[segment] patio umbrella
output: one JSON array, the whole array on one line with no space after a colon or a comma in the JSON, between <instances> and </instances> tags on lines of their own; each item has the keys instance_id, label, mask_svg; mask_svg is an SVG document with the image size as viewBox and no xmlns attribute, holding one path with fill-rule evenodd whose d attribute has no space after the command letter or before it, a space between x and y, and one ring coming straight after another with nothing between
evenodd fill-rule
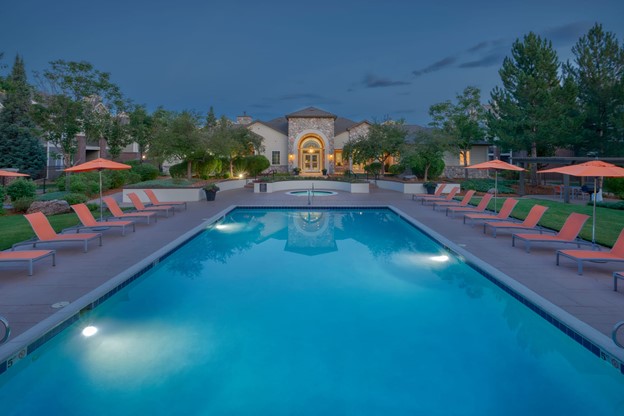
<instances>
[{"instance_id":1,"label":"patio umbrella","mask_svg":"<svg viewBox=\"0 0 624 416\"><path fill-rule=\"evenodd\" d=\"M559 173L581 177L624 177L624 169L615 165L598 160L595 160L575 165L538 171L538 173ZM596 206L596 194L597 190L596 185L596 181L594 181L593 199L592 232L592 244L595 245Z\"/></svg>"},{"instance_id":2,"label":"patio umbrella","mask_svg":"<svg viewBox=\"0 0 624 416\"><path fill-rule=\"evenodd\" d=\"M469 166L468 165L467 169L492 169L495 171L494 206L494 211L496 214L497 208L497 172L500 170L522 171L526 170L519 167L497 159L489 161Z\"/></svg>"},{"instance_id":3,"label":"patio umbrella","mask_svg":"<svg viewBox=\"0 0 624 416\"><path fill-rule=\"evenodd\" d=\"M109 170L120 170L131 169L131 165L124 164L101 158L93 160L65 169L66 172L78 172L99 171L99 180L100 202L100 221L103 217L102 194L102 170L106 169Z\"/></svg>"},{"instance_id":4,"label":"patio umbrella","mask_svg":"<svg viewBox=\"0 0 624 416\"><path fill-rule=\"evenodd\" d=\"M0 177L2 177L2 184L5 185L5 178L8 177L27 177L31 175L10 171L4 170L0 170Z\"/></svg>"}]
</instances>

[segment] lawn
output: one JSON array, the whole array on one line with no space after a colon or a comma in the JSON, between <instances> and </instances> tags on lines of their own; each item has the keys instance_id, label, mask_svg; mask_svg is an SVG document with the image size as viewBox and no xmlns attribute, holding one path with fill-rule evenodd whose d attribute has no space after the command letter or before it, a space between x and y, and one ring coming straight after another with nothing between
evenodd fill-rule
<instances>
[{"instance_id":1,"label":"lawn","mask_svg":"<svg viewBox=\"0 0 624 416\"><path fill-rule=\"evenodd\" d=\"M512 212L512 217L520 219L524 219L532 207L537 204L549 207L539 224L547 228L559 231L569 214L575 212L592 216L593 205L589 205L567 204L555 201L541 199L521 198ZM598 207L596 209L596 243L606 246L611 247L624 227L624 211ZM583 239L591 241L592 229L592 219L590 218L586 223L580 234ZM497 207L500 209L506 198L498 198ZM470 204L478 204L480 198L474 198ZM494 208L494 203L492 200L487 208L493 210Z\"/></svg>"},{"instance_id":2,"label":"lawn","mask_svg":"<svg viewBox=\"0 0 624 416\"><path fill-rule=\"evenodd\" d=\"M0 216L0 230L3 230L0 234L0 250L4 250L9 248L15 243L27 240L35 236L34 232L23 215L7 215L5 216ZM59 232L63 229L78 225L79 221L75 213L70 213L66 214L62 214L51 216L47 216L55 231Z\"/></svg>"}]
</instances>

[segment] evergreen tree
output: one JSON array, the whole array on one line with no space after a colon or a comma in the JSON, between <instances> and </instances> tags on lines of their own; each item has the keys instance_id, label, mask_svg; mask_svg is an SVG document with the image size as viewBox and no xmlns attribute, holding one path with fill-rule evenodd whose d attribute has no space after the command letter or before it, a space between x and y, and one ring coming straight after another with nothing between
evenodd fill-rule
<instances>
[{"instance_id":1,"label":"evergreen tree","mask_svg":"<svg viewBox=\"0 0 624 416\"><path fill-rule=\"evenodd\" d=\"M45 150L35 133L35 126L31 117L31 89L27 82L23 60L17 55L12 71L6 81L6 96L3 104L4 108L0 113L0 167L16 168L25 173L30 174L33 178L41 175L46 163Z\"/></svg>"},{"instance_id":2,"label":"evergreen tree","mask_svg":"<svg viewBox=\"0 0 624 416\"><path fill-rule=\"evenodd\" d=\"M218 121L215 115L214 110L212 106L210 106L209 111L207 114L206 119L206 129L210 130L216 127L218 123Z\"/></svg>"},{"instance_id":3,"label":"evergreen tree","mask_svg":"<svg viewBox=\"0 0 624 416\"><path fill-rule=\"evenodd\" d=\"M583 120L582 128L583 140L579 148L580 152L605 156L617 156L624 155L624 146L622 142L624 133L623 115L624 109L624 47L620 46L617 39L613 33L603 31L602 25L596 23L587 34L581 37L572 50L575 57L573 65L568 62L566 68L572 75L578 87L578 97L580 102Z\"/></svg>"},{"instance_id":4,"label":"evergreen tree","mask_svg":"<svg viewBox=\"0 0 624 416\"><path fill-rule=\"evenodd\" d=\"M518 40L513 44L511 57L506 57L499 72L503 86L495 88L491 94L492 111L487 118L491 134L499 138L502 146L515 150L526 150L531 157L552 155L557 147L567 144L571 133L569 129L574 123L569 119L574 103L569 93L569 88L563 89L558 71L560 67L557 55L550 42L531 32L522 41ZM533 183L537 183L536 166L532 164L531 175Z\"/></svg>"}]
</instances>

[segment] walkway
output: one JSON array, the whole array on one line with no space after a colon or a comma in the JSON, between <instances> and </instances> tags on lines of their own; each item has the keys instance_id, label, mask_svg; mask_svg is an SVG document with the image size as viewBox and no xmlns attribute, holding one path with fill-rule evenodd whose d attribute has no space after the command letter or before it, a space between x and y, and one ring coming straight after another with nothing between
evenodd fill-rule
<instances>
[{"instance_id":1,"label":"walkway","mask_svg":"<svg viewBox=\"0 0 624 416\"><path fill-rule=\"evenodd\" d=\"M0 314L8 318L12 326L12 339L56 312L51 305L63 301L73 302L149 255L223 210L233 205L284 206L307 206L307 198L290 196L284 193L254 194L249 188L218 193L216 202L205 201L190 203L187 211L177 212L174 217L160 218L156 224L138 223L136 233L129 232L125 237L115 230L106 231L102 248L92 243L87 254L74 245L66 247L57 245L57 267L51 267L49 259L35 263L35 275L28 277L23 264L10 270L4 265L0 271ZM610 336L614 322L624 320L624 283L619 293L612 290L612 272L624 267L616 264L587 264L583 277L576 274L576 263L563 259L560 267L555 266L554 246L536 245L528 255L522 247L511 248L511 235L503 232L496 239L483 234L482 227L463 225L461 219L449 219L441 212L413 201L409 195L373 188L370 194L351 194L342 192L330 197L316 197L311 206L329 205L336 206L394 206L432 229L604 334Z\"/></svg>"}]
</instances>

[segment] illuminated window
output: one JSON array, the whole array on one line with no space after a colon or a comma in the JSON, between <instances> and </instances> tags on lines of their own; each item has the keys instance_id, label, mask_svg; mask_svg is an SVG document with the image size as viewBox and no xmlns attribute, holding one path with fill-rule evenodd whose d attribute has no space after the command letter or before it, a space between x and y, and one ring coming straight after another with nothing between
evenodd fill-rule
<instances>
[{"instance_id":1,"label":"illuminated window","mask_svg":"<svg viewBox=\"0 0 624 416\"><path fill-rule=\"evenodd\" d=\"M470 165L470 151L466 151L465 153L463 152L462 151L459 155L459 161L461 166Z\"/></svg>"},{"instance_id":2,"label":"illuminated window","mask_svg":"<svg viewBox=\"0 0 624 416\"><path fill-rule=\"evenodd\" d=\"M335 153L335 160L336 166L342 166L343 164L343 157L342 150L336 150Z\"/></svg>"}]
</instances>

